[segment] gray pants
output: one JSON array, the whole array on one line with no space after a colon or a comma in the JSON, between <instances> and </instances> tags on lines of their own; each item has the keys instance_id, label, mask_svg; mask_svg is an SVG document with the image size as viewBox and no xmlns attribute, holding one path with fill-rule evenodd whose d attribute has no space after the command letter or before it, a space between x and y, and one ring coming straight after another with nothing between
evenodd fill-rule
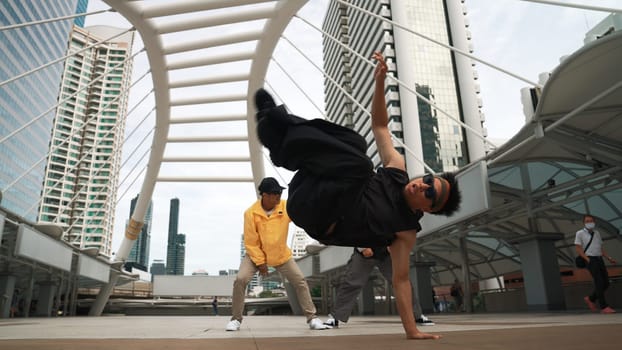
<instances>
[{"instance_id":1,"label":"gray pants","mask_svg":"<svg viewBox=\"0 0 622 350\"><path fill-rule=\"evenodd\" d=\"M392 278L392 268L390 255L380 260L372 258L366 258L354 251L346 266L345 272L337 289L337 293L331 314L336 320L347 322L356 301L358 295L367 282L374 267L377 266L384 278L391 284ZM416 318L421 317L422 313L421 307L417 301L416 294L411 282L413 309Z\"/></svg>"}]
</instances>

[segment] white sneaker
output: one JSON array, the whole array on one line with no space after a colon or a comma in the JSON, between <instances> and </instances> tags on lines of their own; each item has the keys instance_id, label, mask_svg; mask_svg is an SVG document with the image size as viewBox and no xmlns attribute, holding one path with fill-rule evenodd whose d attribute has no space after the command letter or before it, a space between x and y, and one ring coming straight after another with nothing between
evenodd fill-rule
<instances>
[{"instance_id":1,"label":"white sneaker","mask_svg":"<svg viewBox=\"0 0 622 350\"><path fill-rule=\"evenodd\" d=\"M225 329L227 331L237 331L240 329L241 323L240 321L234 319L228 322Z\"/></svg>"},{"instance_id":2,"label":"white sneaker","mask_svg":"<svg viewBox=\"0 0 622 350\"><path fill-rule=\"evenodd\" d=\"M331 329L332 327L323 323L318 317L311 319L308 323L310 329L314 330L318 330Z\"/></svg>"},{"instance_id":3,"label":"white sneaker","mask_svg":"<svg viewBox=\"0 0 622 350\"><path fill-rule=\"evenodd\" d=\"M324 323L324 324L333 328L339 328L339 320L335 319L333 315L329 314L327 319Z\"/></svg>"},{"instance_id":4,"label":"white sneaker","mask_svg":"<svg viewBox=\"0 0 622 350\"><path fill-rule=\"evenodd\" d=\"M424 315L422 314L420 318L416 319L416 323L419 325L424 326L431 326L435 325L435 323Z\"/></svg>"}]
</instances>

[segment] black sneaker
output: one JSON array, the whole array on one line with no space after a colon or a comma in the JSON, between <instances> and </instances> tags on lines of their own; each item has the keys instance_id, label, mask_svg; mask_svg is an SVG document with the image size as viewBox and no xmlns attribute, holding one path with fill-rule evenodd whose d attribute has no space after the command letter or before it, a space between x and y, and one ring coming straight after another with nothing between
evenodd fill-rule
<instances>
[{"instance_id":1,"label":"black sneaker","mask_svg":"<svg viewBox=\"0 0 622 350\"><path fill-rule=\"evenodd\" d=\"M327 319L324 323L324 325L330 326L334 328L338 328L339 326L339 321L330 314L329 314Z\"/></svg>"},{"instance_id":2,"label":"black sneaker","mask_svg":"<svg viewBox=\"0 0 622 350\"><path fill-rule=\"evenodd\" d=\"M256 91L254 98L255 104L258 113L259 112L268 109L276 107L275 101L272 97L265 89L261 88Z\"/></svg>"},{"instance_id":3,"label":"black sneaker","mask_svg":"<svg viewBox=\"0 0 622 350\"><path fill-rule=\"evenodd\" d=\"M422 314L420 318L416 319L416 323L419 325L424 326L432 326L436 324L431 320L429 319L424 315Z\"/></svg>"}]
</instances>

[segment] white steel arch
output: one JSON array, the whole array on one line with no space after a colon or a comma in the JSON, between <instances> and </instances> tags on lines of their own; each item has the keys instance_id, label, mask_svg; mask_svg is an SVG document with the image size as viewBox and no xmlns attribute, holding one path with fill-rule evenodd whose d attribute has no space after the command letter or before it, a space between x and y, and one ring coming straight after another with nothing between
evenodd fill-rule
<instances>
[{"instance_id":1,"label":"white steel arch","mask_svg":"<svg viewBox=\"0 0 622 350\"><path fill-rule=\"evenodd\" d=\"M133 215L127 226L122 243L115 257L118 262L127 257L142 228L145 215L157 181L196 182L212 182L216 181L237 182L256 182L263 177L264 167L261 148L255 132L253 93L263 85L272 54L283 31L296 13L308 1L304 0L283 0L277 1L255 0L238 0L202 1L192 0L158 3L143 1L103 0L127 19L142 36L151 69L156 107L156 123L147 170ZM253 177L225 177L159 178L161 163L168 161L184 162L241 161L250 160ZM190 157L164 158L164 151L168 142L214 142L234 140L248 141L250 159L232 157L228 158ZM247 136L223 138L213 137L188 138L169 137L170 124L184 124L247 120ZM225 118L199 118L175 120L172 109L177 106L205 104L246 101L246 114ZM180 69L199 68L222 63L246 60L251 62L248 72L216 77L195 78L171 82L170 71ZM173 98L170 90L180 88L193 88L198 90L207 85L227 82L246 82L246 91L227 95L203 95L199 97ZM212 26L232 25L246 28L234 34L223 34L216 38L199 39L167 44L165 36L169 34L180 34ZM255 48L241 53L225 53L220 56L205 57L183 56L191 51L249 41L256 41ZM111 281L103 287L90 311L90 315L100 315L116 283L118 276L111 276ZM259 30L247 30L245 22L263 21L263 28ZM192 19L172 21L161 20L169 16L189 14L193 15ZM181 56L173 64L170 59L172 55Z\"/></svg>"}]
</instances>

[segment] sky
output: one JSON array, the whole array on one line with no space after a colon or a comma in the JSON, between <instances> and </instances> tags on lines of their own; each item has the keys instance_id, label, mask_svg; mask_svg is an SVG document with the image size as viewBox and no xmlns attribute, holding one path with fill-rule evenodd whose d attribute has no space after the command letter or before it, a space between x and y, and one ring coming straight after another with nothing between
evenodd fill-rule
<instances>
[{"instance_id":1,"label":"sky","mask_svg":"<svg viewBox=\"0 0 622 350\"><path fill-rule=\"evenodd\" d=\"M560 58L582 47L585 33L610 13L567 8L519 0L466 0L466 6L474 50L474 55L531 81L537 81L540 73L552 71L560 62ZM151 234L150 263L155 259L166 259L167 236L170 198L180 198L179 232L186 234L186 250L185 275L201 269L215 276L219 270L237 269L239 265L243 213L256 199L256 191L252 183L158 183L153 194L153 220ZM529 85L480 63L474 67L477 71L489 139L497 146L519 132L525 121L520 100L520 89ZM122 184L120 188L113 240L113 253L119 249L128 217L130 200L138 194L144 174L138 174L144 166L145 158L141 164L140 157L150 145L149 125L154 126L153 113L148 114L154 103L147 98L128 118L125 136L137 128L124 146L123 157L125 163L121 171ZM287 70L295 80L305 87L305 91L319 107L323 108L322 79L320 71L307 61L292 54L287 44L279 44L274 56L287 57ZM274 64L269 69L267 81L275 86L277 100L286 102L293 113L312 118L321 117L320 113ZM321 67L321 34L295 19L285 33ZM312 0L299 13L303 17L320 27L327 0ZM128 28L128 23L117 14L87 16L86 25L105 24ZM131 108L151 89L149 75L132 89ZM560 2L622 9L622 0L563 1ZM274 169L266 159L266 175L275 177L285 186L293 174L281 169ZM148 70L145 55L141 53L134 62L134 80ZM90 0L88 12L108 7L100 1ZM141 40L137 39L134 47L142 48ZM189 172L189 169L171 169L175 172ZM139 121L146 116L146 121L139 125ZM144 139L145 143L139 146L137 142Z\"/></svg>"}]
</instances>

